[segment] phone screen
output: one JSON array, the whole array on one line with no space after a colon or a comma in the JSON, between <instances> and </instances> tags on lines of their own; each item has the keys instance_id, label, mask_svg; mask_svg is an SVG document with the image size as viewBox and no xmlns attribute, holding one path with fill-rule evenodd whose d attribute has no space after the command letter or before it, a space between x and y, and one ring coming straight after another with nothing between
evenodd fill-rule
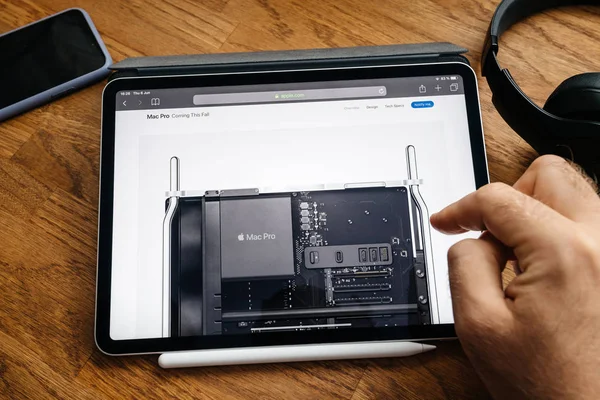
<instances>
[{"instance_id":1,"label":"phone screen","mask_svg":"<svg viewBox=\"0 0 600 400\"><path fill-rule=\"evenodd\" d=\"M70 10L7 34L0 37L0 53L2 61L0 63L0 109L72 80L102 67L106 61L105 56L94 35L84 15L78 10Z\"/></svg>"}]
</instances>

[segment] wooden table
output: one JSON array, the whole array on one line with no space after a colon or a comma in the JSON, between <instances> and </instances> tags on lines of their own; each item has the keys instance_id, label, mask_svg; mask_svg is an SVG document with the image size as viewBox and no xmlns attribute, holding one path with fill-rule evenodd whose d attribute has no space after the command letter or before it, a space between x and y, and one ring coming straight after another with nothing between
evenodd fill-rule
<instances>
[{"instance_id":1,"label":"wooden table","mask_svg":"<svg viewBox=\"0 0 600 400\"><path fill-rule=\"evenodd\" d=\"M489 396L456 342L440 343L438 351L407 359L369 360L212 368L165 371L156 366L157 356L107 357L98 351L93 339L95 286L100 117L102 83L0 124L0 397L5 398L268 398L485 398ZM450 41L470 49L469 58L478 73L480 52L488 24L498 0L401 0L379 1L345 0L332 1L314 0L135 0L127 1L59 0L0 0L0 34L74 5L88 10L116 62L132 56L333 47L438 41ZM600 63L600 10L592 8L572 8L539 15L519 24L503 37L501 60L525 91L540 104L562 80L573 74L594 70ZM492 180L513 183L535 156L534 152L504 123L493 108L487 83L480 79L481 101Z\"/></svg>"}]
</instances>

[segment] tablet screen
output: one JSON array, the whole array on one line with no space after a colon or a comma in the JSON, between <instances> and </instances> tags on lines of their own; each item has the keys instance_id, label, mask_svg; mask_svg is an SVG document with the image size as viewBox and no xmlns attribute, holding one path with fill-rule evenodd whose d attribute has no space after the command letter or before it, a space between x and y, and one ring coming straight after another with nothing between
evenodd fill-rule
<instances>
[{"instance_id":1,"label":"tablet screen","mask_svg":"<svg viewBox=\"0 0 600 400\"><path fill-rule=\"evenodd\" d=\"M220 86L145 88L115 92L114 165L110 291L110 339L115 340L232 335L275 335L286 332L334 331L446 324L453 323L446 256L449 247L463 237L449 237L434 231L429 224L429 215L477 189L463 76L455 74L394 78Z\"/></svg>"}]
</instances>

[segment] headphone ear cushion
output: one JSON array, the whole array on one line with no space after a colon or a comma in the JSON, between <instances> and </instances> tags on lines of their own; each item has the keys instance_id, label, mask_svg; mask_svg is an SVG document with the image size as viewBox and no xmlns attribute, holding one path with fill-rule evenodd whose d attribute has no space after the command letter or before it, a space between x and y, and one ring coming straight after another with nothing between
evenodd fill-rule
<instances>
[{"instance_id":1,"label":"headphone ear cushion","mask_svg":"<svg viewBox=\"0 0 600 400\"><path fill-rule=\"evenodd\" d=\"M544 110L559 117L570 119L600 122L600 73L586 73L571 77L560 84L548 99L544 107Z\"/></svg>"}]
</instances>

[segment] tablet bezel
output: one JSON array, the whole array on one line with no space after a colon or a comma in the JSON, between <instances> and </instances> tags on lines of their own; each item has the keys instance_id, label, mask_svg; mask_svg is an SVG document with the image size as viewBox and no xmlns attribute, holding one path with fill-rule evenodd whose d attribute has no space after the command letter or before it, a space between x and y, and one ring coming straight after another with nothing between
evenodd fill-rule
<instances>
[{"instance_id":1,"label":"tablet bezel","mask_svg":"<svg viewBox=\"0 0 600 400\"><path fill-rule=\"evenodd\" d=\"M454 324L425 325L382 328L358 328L343 330L321 330L253 335L225 335L119 340L113 340L110 336L111 269L112 251L114 158L116 95L119 91L130 90L251 85L367 79L399 78L420 76L459 75L463 78L466 106L476 186L481 187L489 182L477 83L475 72L466 64L457 62L425 64L336 68L312 70L296 70L173 76L119 78L110 82L104 89L102 103L102 118L98 253L95 330L96 344L101 351L111 355L153 353L174 351L282 345L401 340L423 340L455 337Z\"/></svg>"}]
</instances>

